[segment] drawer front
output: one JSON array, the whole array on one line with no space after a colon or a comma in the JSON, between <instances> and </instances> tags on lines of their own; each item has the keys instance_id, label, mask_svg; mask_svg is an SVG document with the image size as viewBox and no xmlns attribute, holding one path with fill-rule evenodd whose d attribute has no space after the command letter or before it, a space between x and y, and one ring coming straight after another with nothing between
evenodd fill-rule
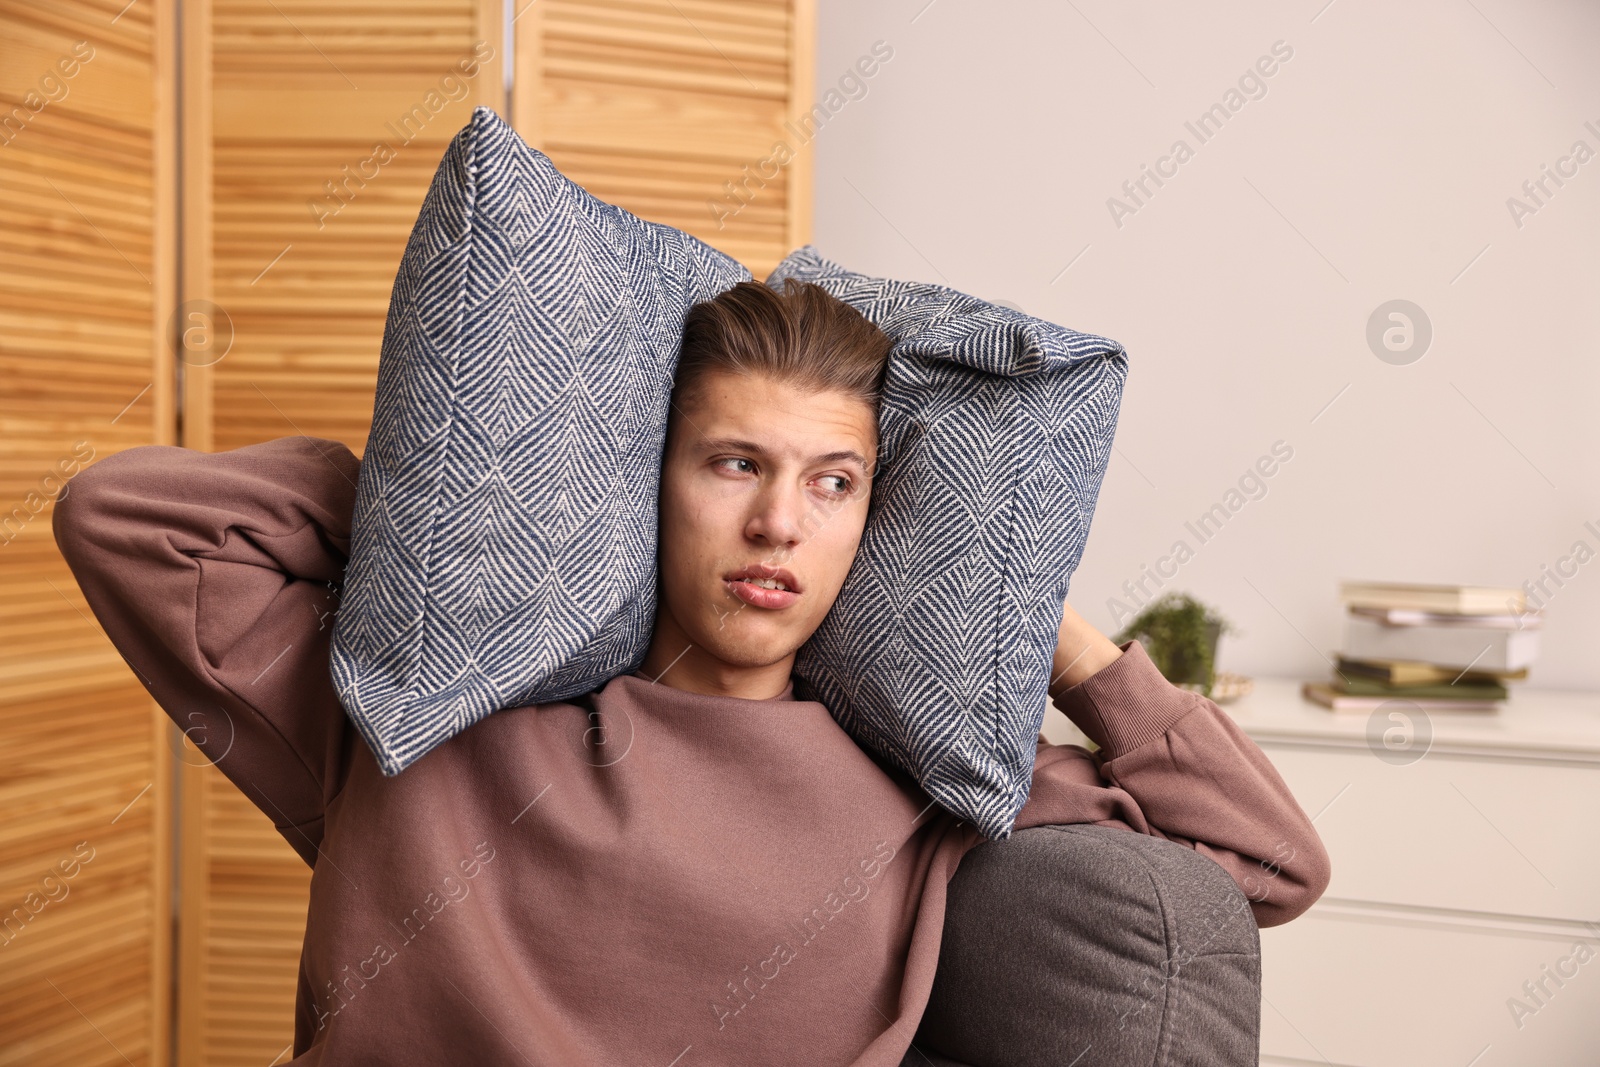
<instances>
[{"instance_id":1,"label":"drawer front","mask_svg":"<svg viewBox=\"0 0 1600 1067\"><path fill-rule=\"evenodd\" d=\"M1444 917L1363 914L1320 906L1285 926L1263 930L1262 1064L1283 1067L1332 1064L1350 1067L1591 1067L1600 1061L1600 929L1533 928L1533 924L1461 924Z\"/></svg>"},{"instance_id":2,"label":"drawer front","mask_svg":"<svg viewBox=\"0 0 1600 1067\"><path fill-rule=\"evenodd\" d=\"M1311 815L1333 861L1329 898L1579 921L1600 920L1600 849L1593 848L1594 827L1600 826L1600 767L1428 755L1411 764L1386 763L1364 749L1298 747L1269 741L1261 744L1307 813Z\"/></svg>"}]
</instances>

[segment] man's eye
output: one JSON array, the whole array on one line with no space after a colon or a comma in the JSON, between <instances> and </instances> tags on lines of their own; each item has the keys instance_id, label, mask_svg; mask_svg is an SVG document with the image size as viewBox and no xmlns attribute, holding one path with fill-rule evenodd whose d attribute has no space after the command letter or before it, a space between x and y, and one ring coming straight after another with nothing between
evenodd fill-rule
<instances>
[{"instance_id":1,"label":"man's eye","mask_svg":"<svg viewBox=\"0 0 1600 1067\"><path fill-rule=\"evenodd\" d=\"M821 481L835 483L830 491L840 495L846 495L851 491L853 484L847 476L837 475L827 475Z\"/></svg>"},{"instance_id":2,"label":"man's eye","mask_svg":"<svg viewBox=\"0 0 1600 1067\"><path fill-rule=\"evenodd\" d=\"M751 473L754 469L753 462L746 458L738 457L729 457L717 461L718 466L740 473Z\"/></svg>"}]
</instances>

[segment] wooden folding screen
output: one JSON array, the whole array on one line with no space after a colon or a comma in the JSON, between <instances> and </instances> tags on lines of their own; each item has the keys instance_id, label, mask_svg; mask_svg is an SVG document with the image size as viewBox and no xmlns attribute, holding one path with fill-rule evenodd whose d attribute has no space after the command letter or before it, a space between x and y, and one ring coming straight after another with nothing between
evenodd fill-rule
<instances>
[{"instance_id":1,"label":"wooden folding screen","mask_svg":"<svg viewBox=\"0 0 1600 1067\"><path fill-rule=\"evenodd\" d=\"M0 9L0 398L0 811L0 1064L145 1065L167 1063L170 962L170 759L167 722L92 618L51 537L52 506L84 466L129 446L172 441L174 408L172 353L164 338L174 309L174 58L169 6L74 0L45 5L6 0Z\"/></svg>"}]
</instances>

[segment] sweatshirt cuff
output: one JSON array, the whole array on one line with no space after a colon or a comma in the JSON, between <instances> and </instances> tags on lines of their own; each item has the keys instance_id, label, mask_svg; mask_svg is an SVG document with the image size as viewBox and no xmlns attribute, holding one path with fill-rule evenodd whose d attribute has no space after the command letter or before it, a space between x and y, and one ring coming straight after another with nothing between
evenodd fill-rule
<instances>
[{"instance_id":1,"label":"sweatshirt cuff","mask_svg":"<svg viewBox=\"0 0 1600 1067\"><path fill-rule=\"evenodd\" d=\"M1123 655L1054 699L1055 705L1087 736L1098 745L1108 760L1162 737L1171 726L1202 703L1204 697L1170 683L1149 658L1142 644L1134 638L1118 646Z\"/></svg>"}]
</instances>

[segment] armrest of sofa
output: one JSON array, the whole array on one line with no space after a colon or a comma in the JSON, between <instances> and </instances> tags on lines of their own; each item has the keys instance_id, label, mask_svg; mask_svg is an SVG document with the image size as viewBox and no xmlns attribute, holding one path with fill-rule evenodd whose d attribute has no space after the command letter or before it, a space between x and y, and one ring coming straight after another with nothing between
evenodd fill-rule
<instances>
[{"instance_id":1,"label":"armrest of sofa","mask_svg":"<svg viewBox=\"0 0 1600 1067\"><path fill-rule=\"evenodd\" d=\"M1261 1004L1259 934L1245 895L1221 867L1189 848L1130 831L1084 825L1050 825L1016 831L1009 839L983 842L965 856L950 883L940 960L928 1009L901 1067L1124 1067L1256 1067Z\"/></svg>"}]
</instances>

